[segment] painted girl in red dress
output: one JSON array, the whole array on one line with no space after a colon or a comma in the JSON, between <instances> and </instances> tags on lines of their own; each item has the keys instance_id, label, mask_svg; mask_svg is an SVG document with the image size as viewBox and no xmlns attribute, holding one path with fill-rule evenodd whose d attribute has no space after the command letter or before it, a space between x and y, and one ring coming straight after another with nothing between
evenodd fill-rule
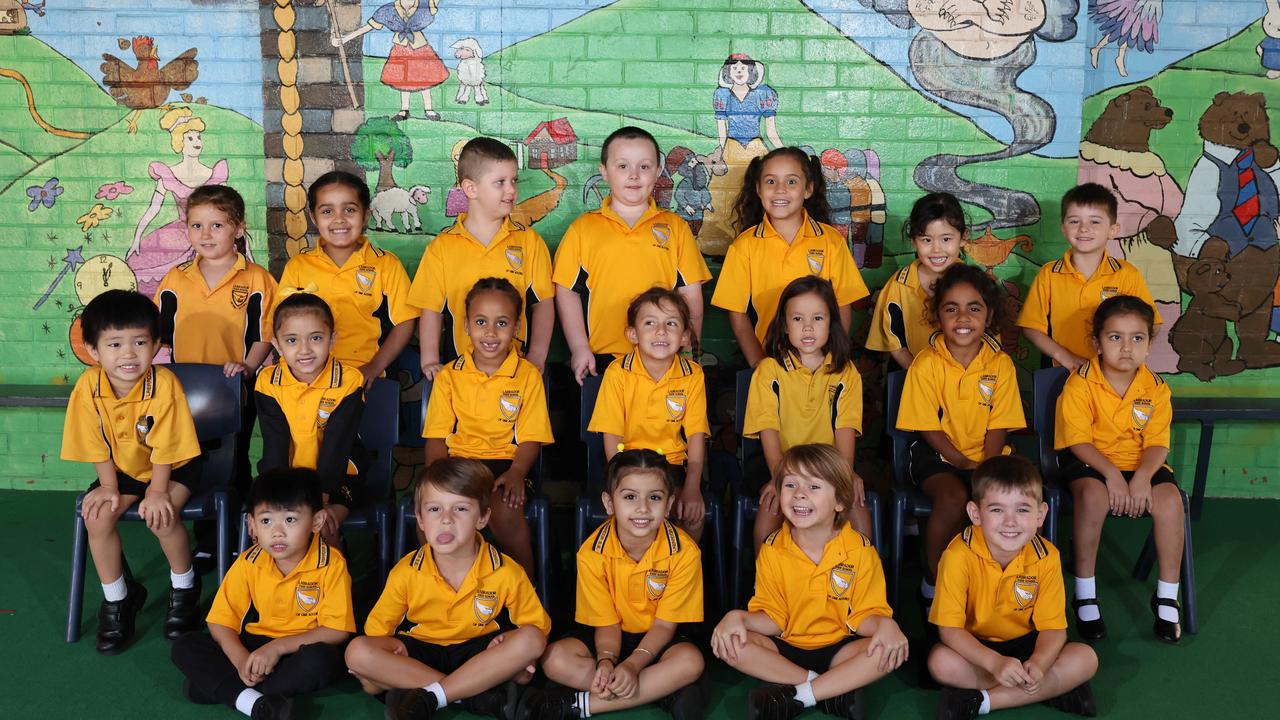
<instances>
[{"instance_id":1,"label":"painted girl in red dress","mask_svg":"<svg viewBox=\"0 0 1280 720\"><path fill-rule=\"evenodd\" d=\"M426 39L422 31L432 24L438 9L438 0L396 0L378 8L364 26L333 40L334 45L341 45L374 30L385 29L393 33L392 47L380 77L382 83L399 91L401 95L401 111L391 118L397 122L408 118L412 92L421 92L425 118L438 121L441 117L432 107L430 89L444 82L450 74Z\"/></svg>"}]
</instances>

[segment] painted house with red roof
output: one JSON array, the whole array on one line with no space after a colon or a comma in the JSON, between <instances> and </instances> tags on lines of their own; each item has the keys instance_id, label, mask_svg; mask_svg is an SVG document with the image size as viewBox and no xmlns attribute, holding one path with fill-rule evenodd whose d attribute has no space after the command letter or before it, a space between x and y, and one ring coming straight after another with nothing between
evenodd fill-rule
<instances>
[{"instance_id":1,"label":"painted house with red roof","mask_svg":"<svg viewBox=\"0 0 1280 720\"><path fill-rule=\"evenodd\" d=\"M557 119L540 123L527 137L524 142L525 148L526 167L545 169L555 168L574 162L577 158L577 140L576 135L567 117Z\"/></svg>"}]
</instances>

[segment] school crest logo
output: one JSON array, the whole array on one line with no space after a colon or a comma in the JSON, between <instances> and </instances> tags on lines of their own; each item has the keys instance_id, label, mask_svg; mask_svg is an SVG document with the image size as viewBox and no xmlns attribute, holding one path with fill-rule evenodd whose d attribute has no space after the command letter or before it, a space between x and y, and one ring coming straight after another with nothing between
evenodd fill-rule
<instances>
[{"instance_id":1,"label":"school crest logo","mask_svg":"<svg viewBox=\"0 0 1280 720\"><path fill-rule=\"evenodd\" d=\"M808 250L807 257L807 261L810 272L815 275L822 273L825 262L825 251L820 249Z\"/></svg>"},{"instance_id":2,"label":"school crest logo","mask_svg":"<svg viewBox=\"0 0 1280 720\"><path fill-rule=\"evenodd\" d=\"M1038 582L1035 578L1022 576L1016 579L1013 585L1013 590L1014 600L1019 609L1025 609L1031 607L1035 602L1038 591Z\"/></svg>"},{"instance_id":3,"label":"school crest logo","mask_svg":"<svg viewBox=\"0 0 1280 720\"><path fill-rule=\"evenodd\" d=\"M321 597L321 591L319 583L312 582L300 581L295 588L295 602L298 609L302 614L311 614L315 612Z\"/></svg>"},{"instance_id":4,"label":"school crest logo","mask_svg":"<svg viewBox=\"0 0 1280 720\"><path fill-rule=\"evenodd\" d=\"M377 272L375 268L371 266L359 266L356 271L355 276L358 292L365 294L371 294L374 283L376 279Z\"/></svg>"},{"instance_id":5,"label":"school crest logo","mask_svg":"<svg viewBox=\"0 0 1280 720\"><path fill-rule=\"evenodd\" d=\"M139 442L144 445L148 445L147 441L150 431L154 428L155 421L153 416L148 415L139 418L135 425L135 428Z\"/></svg>"},{"instance_id":6,"label":"school crest logo","mask_svg":"<svg viewBox=\"0 0 1280 720\"><path fill-rule=\"evenodd\" d=\"M664 223L653 224L651 230L654 240L658 247L665 249L671 237L671 229L669 225Z\"/></svg>"},{"instance_id":7,"label":"school crest logo","mask_svg":"<svg viewBox=\"0 0 1280 720\"><path fill-rule=\"evenodd\" d=\"M521 405L521 399L519 391L513 390L503 392L499 399L499 408L500 414L503 420L509 422L513 422L517 416Z\"/></svg>"},{"instance_id":8,"label":"school crest logo","mask_svg":"<svg viewBox=\"0 0 1280 720\"><path fill-rule=\"evenodd\" d=\"M505 258L511 270L518 272L522 269L524 260L523 255L523 246L509 246L505 251Z\"/></svg>"},{"instance_id":9,"label":"school crest logo","mask_svg":"<svg viewBox=\"0 0 1280 720\"><path fill-rule=\"evenodd\" d=\"M1143 431L1150 420L1153 413L1153 403L1148 399L1139 398L1134 401L1131 410L1131 414L1134 430Z\"/></svg>"},{"instance_id":10,"label":"school crest logo","mask_svg":"<svg viewBox=\"0 0 1280 720\"><path fill-rule=\"evenodd\" d=\"M1120 289L1116 286L1104 286L1100 292L1100 299L1103 301L1120 294Z\"/></svg>"},{"instance_id":11,"label":"school crest logo","mask_svg":"<svg viewBox=\"0 0 1280 720\"><path fill-rule=\"evenodd\" d=\"M996 375L981 375L978 381L979 400L980 404L987 407L992 407L994 395L998 379Z\"/></svg>"},{"instance_id":12,"label":"school crest logo","mask_svg":"<svg viewBox=\"0 0 1280 720\"><path fill-rule=\"evenodd\" d=\"M325 397L320 400L317 411L317 428L324 428L336 405L336 400Z\"/></svg>"},{"instance_id":13,"label":"school crest logo","mask_svg":"<svg viewBox=\"0 0 1280 720\"><path fill-rule=\"evenodd\" d=\"M477 624L482 625L486 625L492 621L497 610L498 602L497 593L490 591L478 591L475 595L473 601L473 608L474 614Z\"/></svg>"},{"instance_id":14,"label":"school crest logo","mask_svg":"<svg viewBox=\"0 0 1280 720\"><path fill-rule=\"evenodd\" d=\"M843 597L853 585L855 575L855 571L851 566L842 563L832 568L829 574L829 591L832 597L838 599Z\"/></svg>"},{"instance_id":15,"label":"school crest logo","mask_svg":"<svg viewBox=\"0 0 1280 720\"><path fill-rule=\"evenodd\" d=\"M234 309L242 309L246 304L249 294L249 286L246 284L237 284L232 287L231 292L231 301Z\"/></svg>"},{"instance_id":16,"label":"school crest logo","mask_svg":"<svg viewBox=\"0 0 1280 720\"><path fill-rule=\"evenodd\" d=\"M668 573L665 571L651 570L646 574L645 581L645 585L646 595L650 601L655 601L661 598L666 588Z\"/></svg>"},{"instance_id":17,"label":"school crest logo","mask_svg":"<svg viewBox=\"0 0 1280 720\"><path fill-rule=\"evenodd\" d=\"M666 397L665 405L671 420L680 420L685 412L686 400L684 392L679 390L672 390Z\"/></svg>"}]
</instances>

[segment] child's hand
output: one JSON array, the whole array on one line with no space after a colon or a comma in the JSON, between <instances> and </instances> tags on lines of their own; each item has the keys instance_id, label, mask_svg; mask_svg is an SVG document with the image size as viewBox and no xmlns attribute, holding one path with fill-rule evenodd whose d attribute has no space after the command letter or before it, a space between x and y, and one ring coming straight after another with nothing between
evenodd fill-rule
<instances>
[{"instance_id":1,"label":"child's hand","mask_svg":"<svg viewBox=\"0 0 1280 720\"><path fill-rule=\"evenodd\" d=\"M434 361L429 361L424 359L421 363L421 368L424 378L429 381L433 381L437 374L439 373L443 366L438 360Z\"/></svg>"},{"instance_id":2,"label":"child's hand","mask_svg":"<svg viewBox=\"0 0 1280 720\"><path fill-rule=\"evenodd\" d=\"M689 479L677 498L674 508L675 519L686 526L700 526L705 518L705 504L698 483Z\"/></svg>"},{"instance_id":3,"label":"child's hand","mask_svg":"<svg viewBox=\"0 0 1280 720\"><path fill-rule=\"evenodd\" d=\"M865 486L865 482L858 474L853 473L853 503L859 507L866 507Z\"/></svg>"},{"instance_id":4,"label":"child's hand","mask_svg":"<svg viewBox=\"0 0 1280 720\"><path fill-rule=\"evenodd\" d=\"M1087 364L1087 360L1069 351L1064 348L1060 355L1054 358L1058 362L1060 366L1064 368L1069 372L1073 372L1083 365Z\"/></svg>"},{"instance_id":5,"label":"child's hand","mask_svg":"<svg viewBox=\"0 0 1280 720\"><path fill-rule=\"evenodd\" d=\"M117 489L100 486L87 493L81 504L82 517L87 520L96 520L104 509L113 514L118 511L120 500L120 494Z\"/></svg>"},{"instance_id":6,"label":"child's hand","mask_svg":"<svg viewBox=\"0 0 1280 720\"><path fill-rule=\"evenodd\" d=\"M1031 681L1023 686L1023 690L1028 694L1034 694L1039 690L1044 674L1034 663L1028 661L1022 665Z\"/></svg>"},{"instance_id":7,"label":"child's hand","mask_svg":"<svg viewBox=\"0 0 1280 720\"><path fill-rule=\"evenodd\" d=\"M498 494L501 502L514 509L523 507L525 500L525 484L524 479L508 470L497 477L494 482L493 491Z\"/></svg>"},{"instance_id":8,"label":"child's hand","mask_svg":"<svg viewBox=\"0 0 1280 720\"><path fill-rule=\"evenodd\" d=\"M1128 514L1131 502L1130 487L1118 470L1107 475L1106 482L1111 513L1118 516Z\"/></svg>"},{"instance_id":9,"label":"child's hand","mask_svg":"<svg viewBox=\"0 0 1280 720\"><path fill-rule=\"evenodd\" d=\"M602 658L596 662L596 669L590 689L590 691L602 696L607 697L611 695L607 689L615 669L614 661L610 658Z\"/></svg>"},{"instance_id":10,"label":"child's hand","mask_svg":"<svg viewBox=\"0 0 1280 720\"><path fill-rule=\"evenodd\" d=\"M234 361L226 362L223 368L224 376L229 378L249 372L250 369L246 363Z\"/></svg>"},{"instance_id":11,"label":"child's hand","mask_svg":"<svg viewBox=\"0 0 1280 720\"><path fill-rule=\"evenodd\" d=\"M363 387L367 390L371 388L374 381L382 376L382 370L376 368L369 364L359 366L358 370L361 374L364 380Z\"/></svg>"},{"instance_id":12,"label":"child's hand","mask_svg":"<svg viewBox=\"0 0 1280 720\"><path fill-rule=\"evenodd\" d=\"M1139 517L1151 511L1151 496L1152 490L1149 477L1142 476L1139 471L1134 474L1133 478L1128 484L1128 488L1130 500L1128 511L1129 517Z\"/></svg>"},{"instance_id":13,"label":"child's hand","mask_svg":"<svg viewBox=\"0 0 1280 720\"><path fill-rule=\"evenodd\" d=\"M149 529L154 530L167 528L174 518L174 509L169 494L167 490L162 491L149 488L146 492L139 506L139 513Z\"/></svg>"},{"instance_id":14,"label":"child's hand","mask_svg":"<svg viewBox=\"0 0 1280 720\"><path fill-rule=\"evenodd\" d=\"M1002 657L993 669L992 674L1003 686L1012 688L1017 687L1023 687L1031 682L1031 678L1018 660L1011 657Z\"/></svg>"},{"instance_id":15,"label":"child's hand","mask_svg":"<svg viewBox=\"0 0 1280 720\"><path fill-rule=\"evenodd\" d=\"M630 698L634 693L638 685L638 671L625 660L615 668L607 688L616 697L622 699Z\"/></svg>"},{"instance_id":16,"label":"child's hand","mask_svg":"<svg viewBox=\"0 0 1280 720\"><path fill-rule=\"evenodd\" d=\"M573 351L571 357L571 367L575 378L579 385L582 385L585 379L588 374L593 376L598 374L594 355L588 346L582 349Z\"/></svg>"},{"instance_id":17,"label":"child's hand","mask_svg":"<svg viewBox=\"0 0 1280 720\"><path fill-rule=\"evenodd\" d=\"M263 676L256 675L251 668L251 664L253 660L253 654L247 654L242 662L236 666L237 673L242 683L248 687L253 687L263 680Z\"/></svg>"},{"instance_id":18,"label":"child's hand","mask_svg":"<svg viewBox=\"0 0 1280 720\"><path fill-rule=\"evenodd\" d=\"M884 650L878 668L880 672L889 672L898 668L907 660L909 653L909 645L905 636L901 631L896 622L888 618L881 617L876 631L872 636L867 654L870 658L878 648Z\"/></svg>"},{"instance_id":19,"label":"child's hand","mask_svg":"<svg viewBox=\"0 0 1280 720\"><path fill-rule=\"evenodd\" d=\"M327 505L316 516L320 521L318 530L325 542L335 546L340 538L340 526L349 514L349 509L341 505Z\"/></svg>"},{"instance_id":20,"label":"child's hand","mask_svg":"<svg viewBox=\"0 0 1280 720\"><path fill-rule=\"evenodd\" d=\"M251 674L260 680L271 674L278 662L281 654L274 643L270 642L250 653L246 663Z\"/></svg>"},{"instance_id":21,"label":"child's hand","mask_svg":"<svg viewBox=\"0 0 1280 720\"><path fill-rule=\"evenodd\" d=\"M741 610L733 610L726 615L713 631L711 642L713 653L716 657L727 662L736 662L738 652L745 646L747 639L747 631Z\"/></svg>"},{"instance_id":22,"label":"child's hand","mask_svg":"<svg viewBox=\"0 0 1280 720\"><path fill-rule=\"evenodd\" d=\"M760 494L759 507L759 511L768 513L772 515L777 515L780 510L780 506L778 494L774 488L772 482L768 482L762 488Z\"/></svg>"}]
</instances>

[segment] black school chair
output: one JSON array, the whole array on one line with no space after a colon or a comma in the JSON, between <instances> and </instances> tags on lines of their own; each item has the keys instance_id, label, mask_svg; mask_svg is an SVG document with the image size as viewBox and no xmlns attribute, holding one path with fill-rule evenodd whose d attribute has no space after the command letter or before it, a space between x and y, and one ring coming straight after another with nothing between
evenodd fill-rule
<instances>
[{"instance_id":1,"label":"black school chair","mask_svg":"<svg viewBox=\"0 0 1280 720\"><path fill-rule=\"evenodd\" d=\"M537 593L545 608L550 606L551 546L550 501L544 494L529 494L526 500L525 518L532 530L534 555L537 577L533 579ZM398 504L394 558L402 558L405 554L411 537L416 537L416 516L412 490L402 497ZM433 385L432 381L424 379L420 407L420 428L425 427L427 410ZM542 458L540 454L531 472L537 479L542 477Z\"/></svg>"},{"instance_id":2,"label":"black school chair","mask_svg":"<svg viewBox=\"0 0 1280 720\"><path fill-rule=\"evenodd\" d=\"M1057 503L1051 503L1046 528L1053 521L1052 532L1056 532L1060 505L1069 501L1072 495L1059 485L1058 453L1054 448L1054 435L1056 423L1056 405L1069 374L1062 367L1039 369L1033 375L1034 398L1033 405L1033 422L1038 435L1041 473L1046 480L1046 497L1051 486L1054 494L1062 499ZM1187 633L1198 634L1198 617L1191 526L1191 506L1187 494L1179 487L1184 509L1184 548L1181 566L1181 580ZM1148 535L1132 573L1134 580L1147 581L1155 561L1154 528ZM1050 541L1055 542L1051 535Z\"/></svg>"},{"instance_id":3,"label":"black school chair","mask_svg":"<svg viewBox=\"0 0 1280 720\"><path fill-rule=\"evenodd\" d=\"M181 520L215 519L217 531L217 562L219 581L224 576L230 563L231 512L226 488L234 470L235 440L240 428L242 380L238 377L226 378L220 365L190 364L172 364L165 366L176 375L183 388L194 422L203 457L200 485L179 513ZM87 534L80 506L86 493L80 493L75 500L71 575L66 632L66 642L73 643L79 640L87 549ZM121 517L121 521L142 521L135 504Z\"/></svg>"},{"instance_id":4,"label":"black school chair","mask_svg":"<svg viewBox=\"0 0 1280 720\"><path fill-rule=\"evenodd\" d=\"M731 523L730 560L730 599L736 608L746 600L743 595L746 570L741 566L745 548L753 546L752 530L755 516L759 509L759 495L743 492L740 487L733 500L733 518ZM759 438L748 438L744 436L744 426L747 402L753 370L745 369L737 372L735 378L735 432L738 442L740 467L745 482L748 464L763 463L763 451ZM872 543L883 557L883 551L880 498L874 490L866 489L865 495L872 521Z\"/></svg>"},{"instance_id":5,"label":"black school chair","mask_svg":"<svg viewBox=\"0 0 1280 720\"><path fill-rule=\"evenodd\" d=\"M575 510L575 554L584 542L589 531L604 523L608 517L600 500L605 484L605 458L603 434L588 430L603 377L588 375L582 384L580 411L580 437L587 447L587 473L584 492L577 500ZM720 500L704 493L705 515L702 541L699 547L711 549L707 559L713 569L713 578L717 601L726 605L725 553ZM701 478L686 478L686 482L701 482Z\"/></svg>"}]
</instances>

